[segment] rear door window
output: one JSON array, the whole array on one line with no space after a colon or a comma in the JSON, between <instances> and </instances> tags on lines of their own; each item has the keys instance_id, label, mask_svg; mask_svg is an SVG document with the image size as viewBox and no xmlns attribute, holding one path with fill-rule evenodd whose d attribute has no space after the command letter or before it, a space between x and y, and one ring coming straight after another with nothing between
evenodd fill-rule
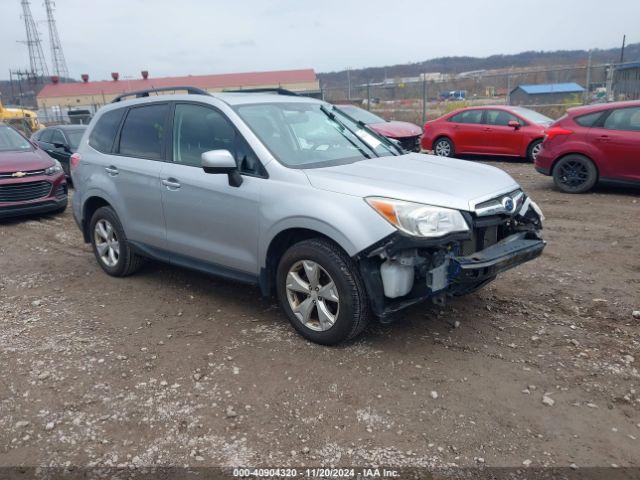
<instances>
[{"instance_id":1,"label":"rear door window","mask_svg":"<svg viewBox=\"0 0 640 480\"><path fill-rule=\"evenodd\" d=\"M630 108L622 108L613 110L604 122L604 128L611 130L636 131L640 131L640 107L632 107Z\"/></svg>"},{"instance_id":2,"label":"rear door window","mask_svg":"<svg viewBox=\"0 0 640 480\"><path fill-rule=\"evenodd\" d=\"M139 107L135 107L130 109L125 119L120 136L119 153L123 155L155 160L163 160L164 156L164 149L166 120L169 109L169 104L151 104Z\"/></svg>"},{"instance_id":3,"label":"rear door window","mask_svg":"<svg viewBox=\"0 0 640 480\"><path fill-rule=\"evenodd\" d=\"M52 133L53 135L53 130L51 129L45 129L38 138L38 141L46 143L51 143Z\"/></svg>"},{"instance_id":4,"label":"rear door window","mask_svg":"<svg viewBox=\"0 0 640 480\"><path fill-rule=\"evenodd\" d=\"M52 134L50 143L55 143L66 144L66 141L61 131L57 129L54 129Z\"/></svg>"},{"instance_id":5,"label":"rear door window","mask_svg":"<svg viewBox=\"0 0 640 480\"><path fill-rule=\"evenodd\" d=\"M519 118L513 115L508 112L501 110L487 110L485 119L485 123L489 125L500 126L508 126L510 121L515 121L521 124L523 123Z\"/></svg>"},{"instance_id":6,"label":"rear door window","mask_svg":"<svg viewBox=\"0 0 640 480\"><path fill-rule=\"evenodd\" d=\"M120 109L109 111L102 115L98 120L89 137L89 144L95 149L103 153L110 153L112 149L119 126L124 113L125 109L121 108Z\"/></svg>"},{"instance_id":7,"label":"rear door window","mask_svg":"<svg viewBox=\"0 0 640 480\"><path fill-rule=\"evenodd\" d=\"M483 110L468 110L459 113L453 116L449 121L456 123L474 124L478 124L482 123Z\"/></svg>"}]
</instances>

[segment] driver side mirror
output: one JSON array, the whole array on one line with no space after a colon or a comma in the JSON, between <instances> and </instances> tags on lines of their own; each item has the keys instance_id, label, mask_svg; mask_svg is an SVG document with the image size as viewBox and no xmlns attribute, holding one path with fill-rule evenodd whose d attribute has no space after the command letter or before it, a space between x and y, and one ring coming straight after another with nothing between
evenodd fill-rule
<instances>
[{"instance_id":1,"label":"driver side mirror","mask_svg":"<svg viewBox=\"0 0 640 480\"><path fill-rule=\"evenodd\" d=\"M508 123L508 125L516 130L518 130L521 126L519 122L515 120L510 120Z\"/></svg>"},{"instance_id":2,"label":"driver side mirror","mask_svg":"<svg viewBox=\"0 0 640 480\"><path fill-rule=\"evenodd\" d=\"M235 159L231 153L227 150L212 150L201 153L201 164L204 171L209 174L228 174L229 186L238 187L242 184L243 180L238 169Z\"/></svg>"}]
</instances>

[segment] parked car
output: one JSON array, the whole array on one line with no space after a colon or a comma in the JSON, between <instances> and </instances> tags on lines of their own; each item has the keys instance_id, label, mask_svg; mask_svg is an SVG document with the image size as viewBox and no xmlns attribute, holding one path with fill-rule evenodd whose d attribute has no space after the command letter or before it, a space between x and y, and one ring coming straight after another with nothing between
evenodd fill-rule
<instances>
[{"instance_id":1,"label":"parked car","mask_svg":"<svg viewBox=\"0 0 640 480\"><path fill-rule=\"evenodd\" d=\"M581 193L589 191L598 181L623 185L640 185L640 101L630 101L586 106L569 109L565 115L547 129L542 149L535 162L536 170L543 174L552 176L557 187L566 193Z\"/></svg>"},{"instance_id":2,"label":"parked car","mask_svg":"<svg viewBox=\"0 0 640 480\"><path fill-rule=\"evenodd\" d=\"M6 218L35 213L60 212L64 211L67 205L67 186L64 173L59 162L53 159L10 126L0 123L0 218Z\"/></svg>"},{"instance_id":3,"label":"parked car","mask_svg":"<svg viewBox=\"0 0 640 480\"><path fill-rule=\"evenodd\" d=\"M545 129L553 120L535 111L520 107L502 106L489 106L485 107L472 107L456 110L437 119L425 123L421 143L423 150L433 150L437 156L451 157L460 154L503 156L527 158L532 162L539 152Z\"/></svg>"},{"instance_id":4,"label":"parked car","mask_svg":"<svg viewBox=\"0 0 640 480\"><path fill-rule=\"evenodd\" d=\"M543 215L511 176L494 167L404 151L369 128L355 122L328 103L304 97L249 93L215 93L184 87L191 94L153 95L138 92L132 101L119 97L98 111L70 164L76 191L72 200L74 216L102 269L112 277L133 274L145 256L259 286L264 296L275 292L292 326L309 340L331 345L360 334L373 315L389 322L399 310L428 299L441 303L449 296L467 294L489 283L501 272L539 256L545 245L539 234Z\"/></svg>"},{"instance_id":5,"label":"parked car","mask_svg":"<svg viewBox=\"0 0 640 480\"><path fill-rule=\"evenodd\" d=\"M35 133L31 136L31 140L36 142L40 147L52 157L60 162L67 177L70 177L69 160L72 154L76 152L81 138L86 129L86 125L60 125L46 128Z\"/></svg>"},{"instance_id":6,"label":"parked car","mask_svg":"<svg viewBox=\"0 0 640 480\"><path fill-rule=\"evenodd\" d=\"M412 123L399 121L388 121L377 115L367 110L351 105L338 105L336 106L356 120L362 122L380 134L386 137L397 141L402 148L407 151L420 151L420 137L422 134L422 129L418 126Z\"/></svg>"}]
</instances>

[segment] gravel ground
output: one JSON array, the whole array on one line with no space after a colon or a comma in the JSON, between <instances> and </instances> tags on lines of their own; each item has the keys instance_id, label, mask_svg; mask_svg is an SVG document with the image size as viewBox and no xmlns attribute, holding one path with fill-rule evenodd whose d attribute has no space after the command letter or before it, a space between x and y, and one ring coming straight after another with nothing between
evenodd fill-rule
<instances>
[{"instance_id":1,"label":"gravel ground","mask_svg":"<svg viewBox=\"0 0 640 480\"><path fill-rule=\"evenodd\" d=\"M273 300L262 299L254 288L155 263L126 279L110 278L99 269L88 246L84 245L69 210L59 217L46 216L0 223L0 465L167 466L324 466L369 465L446 467L451 466L640 466L640 421L639 362L640 304L640 190L600 189L589 195L571 196L554 191L551 180L534 172L530 164L494 162L513 175L538 202L547 216L545 235L549 245L540 259L507 273L483 290L440 307L424 305L411 309L403 320L389 326L374 326L359 339L335 349L311 344L294 333Z\"/></svg>"}]
</instances>

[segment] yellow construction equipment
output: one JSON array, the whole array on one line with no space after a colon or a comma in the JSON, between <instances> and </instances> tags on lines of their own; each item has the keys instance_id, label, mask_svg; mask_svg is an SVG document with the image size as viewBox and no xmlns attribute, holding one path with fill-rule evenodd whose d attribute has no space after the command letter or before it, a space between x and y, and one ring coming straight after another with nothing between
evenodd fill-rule
<instances>
[{"instance_id":1,"label":"yellow construction equipment","mask_svg":"<svg viewBox=\"0 0 640 480\"><path fill-rule=\"evenodd\" d=\"M0 122L11 125L25 134L25 135L29 136L34 132L45 127L39 123L36 112L34 111L18 107L4 107L0 100Z\"/></svg>"}]
</instances>

